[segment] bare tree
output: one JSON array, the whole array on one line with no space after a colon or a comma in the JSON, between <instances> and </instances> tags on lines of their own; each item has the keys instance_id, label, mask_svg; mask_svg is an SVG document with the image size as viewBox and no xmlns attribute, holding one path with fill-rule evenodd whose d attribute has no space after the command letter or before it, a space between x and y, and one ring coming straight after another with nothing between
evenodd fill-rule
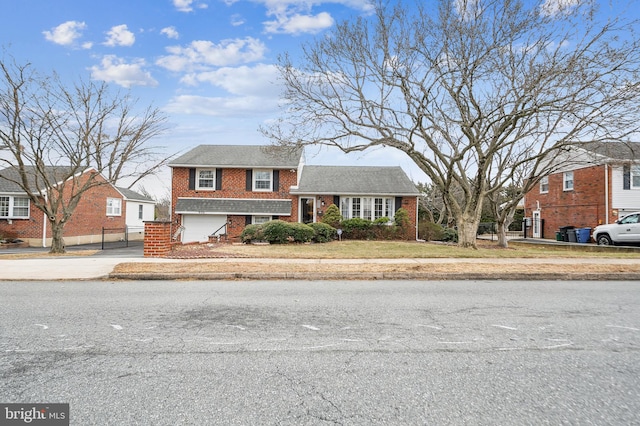
<instances>
[{"instance_id":1,"label":"bare tree","mask_svg":"<svg viewBox=\"0 0 640 426\"><path fill-rule=\"evenodd\" d=\"M580 141L626 140L638 130L640 47L636 21L628 21L623 14L599 22L596 1L567 2L563 1L525 2L517 0L437 0L390 8L379 1L374 16L339 24L332 33L304 46L299 64L286 55L280 59L280 71L286 87L284 117L261 131L277 144L322 144L337 147L346 152L359 151L378 146L393 147L407 154L442 192L448 210L455 218L461 246L474 247L484 199L514 178L507 175L516 169L544 175L543 158L550 158L563 148ZM464 194L460 202L450 189L461 188Z\"/></svg>"},{"instance_id":2,"label":"bare tree","mask_svg":"<svg viewBox=\"0 0 640 426\"><path fill-rule=\"evenodd\" d=\"M8 171L2 177L11 180L27 193L34 206L46 214L52 234L51 253L65 252L63 239L65 223L72 215L80 199L87 191L100 185L115 184L121 180L131 181L131 186L144 177L154 173L169 160L160 154L159 148L147 144L163 131L166 119L159 110L149 107L141 111L135 109L136 102L127 95L111 93L106 84L81 82L67 87L57 75L41 76L28 64L18 64L12 60L1 60L0 65L0 146L6 154L2 160Z\"/></svg>"}]
</instances>

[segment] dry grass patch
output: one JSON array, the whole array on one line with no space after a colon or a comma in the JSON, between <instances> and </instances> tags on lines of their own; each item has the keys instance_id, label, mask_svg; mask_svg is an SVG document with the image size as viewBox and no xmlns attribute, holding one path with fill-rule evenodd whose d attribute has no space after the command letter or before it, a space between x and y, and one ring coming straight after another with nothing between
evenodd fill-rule
<instances>
[{"instance_id":1,"label":"dry grass patch","mask_svg":"<svg viewBox=\"0 0 640 426\"><path fill-rule=\"evenodd\" d=\"M540 263L536 264L528 263L501 264L489 263L448 263L444 264L432 263L348 263L306 263L294 262L288 263L276 262L235 262L231 261L219 262L184 262L166 263L123 263L116 266L113 273L120 274L191 274L224 273L235 273L239 272L248 273L321 273L331 274L342 273L348 274L361 273L378 273L401 272L445 274L478 273L511 274L536 274L560 272L570 275L574 274L607 273L635 273L640 272L640 264L628 265L613 265L607 264L583 265L573 268L551 263Z\"/></svg>"},{"instance_id":2,"label":"dry grass patch","mask_svg":"<svg viewBox=\"0 0 640 426\"><path fill-rule=\"evenodd\" d=\"M37 252L15 253L4 254L0 252L0 259L18 259L41 258L71 257L90 256L94 255L100 251L98 250L79 250L77 251L69 251L65 253L61 254L52 254L48 252Z\"/></svg>"},{"instance_id":3,"label":"dry grass patch","mask_svg":"<svg viewBox=\"0 0 640 426\"><path fill-rule=\"evenodd\" d=\"M514 245L506 249L499 248L495 242L479 240L477 250L461 248L454 244L427 242L381 241L338 241L320 244L245 245L213 244L178 246L172 257L177 258L218 257L312 259L399 259L412 258L416 259L443 258L555 258L559 257L572 258L596 257L623 258L640 258L640 252L632 253L613 251L608 252L586 251L578 246L564 246L552 247L529 244ZM592 245L584 248L596 248Z\"/></svg>"}]
</instances>

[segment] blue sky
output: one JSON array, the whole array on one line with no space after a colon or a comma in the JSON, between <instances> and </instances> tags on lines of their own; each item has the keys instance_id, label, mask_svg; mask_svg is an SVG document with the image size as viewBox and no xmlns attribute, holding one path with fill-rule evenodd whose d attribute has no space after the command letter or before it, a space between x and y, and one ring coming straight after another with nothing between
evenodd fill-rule
<instances>
[{"instance_id":1,"label":"blue sky","mask_svg":"<svg viewBox=\"0 0 640 426\"><path fill-rule=\"evenodd\" d=\"M200 144L269 144L257 129L261 124L278 116L277 105L282 89L277 83L275 64L279 55L286 52L295 55L304 41L321 34L341 20L369 14L373 8L367 0L111 0L22 0L2 2L3 24L0 28L0 44L21 63L31 62L37 70L44 72L55 71L65 78L103 80L117 88L128 90L140 100L141 105L152 104L162 109L169 117L169 131L155 142L167 147L169 153L184 151ZM308 149L308 164L328 164L401 165L416 180L425 181L421 172L401 153L376 152L346 156L336 151ZM144 182L157 195L159 181L167 189L168 171L157 182Z\"/></svg>"},{"instance_id":2,"label":"blue sky","mask_svg":"<svg viewBox=\"0 0 640 426\"><path fill-rule=\"evenodd\" d=\"M277 106L282 88L278 86L275 64L279 55L286 52L295 57L303 42L321 35L339 21L371 13L372 7L368 0L57 0L4 0L1 7L3 20L0 30L0 44L22 64L29 60L37 70L48 73L54 71L71 80L80 78L106 81L114 87L129 90L144 105L152 104L162 109L169 117L169 131L155 142L167 147L167 153L182 152L200 144L265 144L270 143L257 131L260 125L278 116ZM400 165L415 182L427 182L426 176L403 153L388 148L346 156L338 151L307 149L307 159L310 164ZM161 178L144 185L155 193L169 190L168 168ZM579 0L546 0L570 2Z\"/></svg>"}]
</instances>

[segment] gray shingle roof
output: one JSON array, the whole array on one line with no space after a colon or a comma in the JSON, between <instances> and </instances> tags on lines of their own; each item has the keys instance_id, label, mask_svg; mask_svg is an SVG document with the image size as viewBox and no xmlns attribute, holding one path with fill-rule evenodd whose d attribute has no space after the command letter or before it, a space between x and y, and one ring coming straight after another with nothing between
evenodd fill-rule
<instances>
[{"instance_id":1,"label":"gray shingle roof","mask_svg":"<svg viewBox=\"0 0 640 426\"><path fill-rule=\"evenodd\" d=\"M169 163L169 167L216 167L239 168L253 168L257 167L279 169L297 169L303 152L302 148L294 149L287 149L265 145L200 145Z\"/></svg>"},{"instance_id":2,"label":"gray shingle roof","mask_svg":"<svg viewBox=\"0 0 640 426\"><path fill-rule=\"evenodd\" d=\"M416 187L407 176L401 167L346 166L312 166L308 165L303 168L298 188L291 191L292 194L322 194L345 195L378 195L401 196L418 196L419 192Z\"/></svg>"},{"instance_id":3,"label":"gray shingle roof","mask_svg":"<svg viewBox=\"0 0 640 426\"><path fill-rule=\"evenodd\" d=\"M636 142L588 142L577 145L580 147L590 152L616 160L640 160L640 143Z\"/></svg>"},{"instance_id":4,"label":"gray shingle roof","mask_svg":"<svg viewBox=\"0 0 640 426\"><path fill-rule=\"evenodd\" d=\"M0 171L0 192L9 193L24 193L24 190L14 181L20 181L20 176L16 167L8 167ZM45 170L49 183L53 184L63 181L69 177L73 170L70 166L45 166ZM46 183L41 181L39 176L36 172L35 166L25 166L25 171L28 177L29 187L34 191L44 190ZM38 180L35 179L38 175Z\"/></svg>"},{"instance_id":5,"label":"gray shingle roof","mask_svg":"<svg viewBox=\"0 0 640 426\"><path fill-rule=\"evenodd\" d=\"M130 189L125 188L121 187L116 188L127 200L134 201L155 202L155 200L151 198L138 193Z\"/></svg>"},{"instance_id":6,"label":"gray shingle roof","mask_svg":"<svg viewBox=\"0 0 640 426\"><path fill-rule=\"evenodd\" d=\"M218 214L255 215L266 215L291 216L292 200L256 199L214 199L210 198L206 199L186 198L178 198L176 205L176 213L181 214L195 213Z\"/></svg>"}]
</instances>

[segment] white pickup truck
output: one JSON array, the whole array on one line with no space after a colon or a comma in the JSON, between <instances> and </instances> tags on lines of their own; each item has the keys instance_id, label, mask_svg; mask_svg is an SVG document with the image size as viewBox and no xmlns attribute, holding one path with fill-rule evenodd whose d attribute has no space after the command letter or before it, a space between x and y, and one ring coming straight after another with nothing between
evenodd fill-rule
<instances>
[{"instance_id":1,"label":"white pickup truck","mask_svg":"<svg viewBox=\"0 0 640 426\"><path fill-rule=\"evenodd\" d=\"M623 217L611 224L600 225L594 228L592 235L595 242L599 245L618 245L635 243L634 244L640 243L640 212L634 212Z\"/></svg>"}]
</instances>

